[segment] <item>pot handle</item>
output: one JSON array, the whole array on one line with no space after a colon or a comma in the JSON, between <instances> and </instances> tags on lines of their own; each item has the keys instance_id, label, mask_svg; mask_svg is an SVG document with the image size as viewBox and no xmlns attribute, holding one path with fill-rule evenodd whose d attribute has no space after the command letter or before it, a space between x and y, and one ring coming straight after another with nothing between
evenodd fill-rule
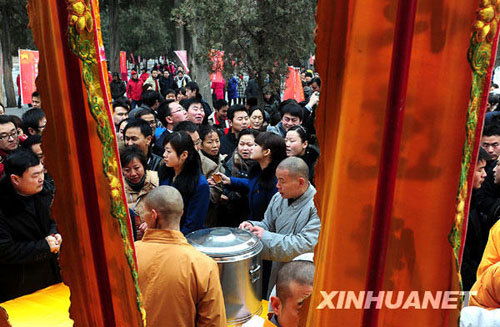
<instances>
[{"instance_id":1,"label":"pot handle","mask_svg":"<svg viewBox=\"0 0 500 327\"><path fill-rule=\"evenodd\" d=\"M251 266L249 271L251 279L251 282L252 284L258 281L261 277L261 265L257 264L258 265Z\"/></svg>"}]
</instances>

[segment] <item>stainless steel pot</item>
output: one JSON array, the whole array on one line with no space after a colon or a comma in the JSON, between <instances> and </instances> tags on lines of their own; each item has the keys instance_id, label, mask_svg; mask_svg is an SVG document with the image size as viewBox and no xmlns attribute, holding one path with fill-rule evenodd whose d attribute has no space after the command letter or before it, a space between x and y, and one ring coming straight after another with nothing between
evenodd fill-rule
<instances>
[{"instance_id":1,"label":"stainless steel pot","mask_svg":"<svg viewBox=\"0 0 500 327\"><path fill-rule=\"evenodd\" d=\"M254 315L260 315L262 312L262 305L260 300L260 296L262 289L262 264L261 253L263 246L259 238L248 231L235 228L221 227L199 230L191 233L186 236L187 239L195 248L213 258L218 263L225 305L228 326L238 326L246 322Z\"/></svg>"}]
</instances>

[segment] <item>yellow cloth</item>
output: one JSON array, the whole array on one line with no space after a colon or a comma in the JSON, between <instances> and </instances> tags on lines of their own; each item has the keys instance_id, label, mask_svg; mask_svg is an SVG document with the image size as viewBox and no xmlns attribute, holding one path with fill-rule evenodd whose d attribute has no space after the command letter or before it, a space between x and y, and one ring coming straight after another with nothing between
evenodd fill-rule
<instances>
[{"instance_id":1,"label":"yellow cloth","mask_svg":"<svg viewBox=\"0 0 500 327\"><path fill-rule=\"evenodd\" d=\"M9 316L9 321L13 327L31 327L35 326L40 327L60 327L73 326L73 322L69 317L70 295L70 291L68 287L62 283L60 283L21 297L0 304L7 312Z\"/></svg>"},{"instance_id":2,"label":"yellow cloth","mask_svg":"<svg viewBox=\"0 0 500 327\"><path fill-rule=\"evenodd\" d=\"M13 327L31 327L35 326L40 327L68 327L73 326L73 322L69 317L70 295L70 289L62 283L60 283L41 290L34 293L5 302L0 304L6 310L9 315L9 321ZM262 300L262 304L263 310L260 316L267 320L268 308L268 301Z\"/></svg>"},{"instance_id":3,"label":"yellow cloth","mask_svg":"<svg viewBox=\"0 0 500 327\"><path fill-rule=\"evenodd\" d=\"M471 293L475 290L476 294L471 294L469 305L474 306L479 306L488 309L500 308L500 220L491 228L487 244L477 272L477 280L471 289Z\"/></svg>"},{"instance_id":4,"label":"yellow cloth","mask_svg":"<svg viewBox=\"0 0 500 327\"><path fill-rule=\"evenodd\" d=\"M500 221L496 222L490 230L487 244L483 253L483 256L477 271L477 279L478 281L483 273L485 273L488 268L498 262L500 262Z\"/></svg>"},{"instance_id":5,"label":"yellow cloth","mask_svg":"<svg viewBox=\"0 0 500 327\"><path fill-rule=\"evenodd\" d=\"M225 325L226 321L224 302L219 276L219 271L216 262L190 245L180 231L152 229L147 229L142 240L135 243L138 266L139 285L143 298L143 302L146 313L146 322L149 327L169 325L179 327L200 327L204 326L221 327Z\"/></svg>"}]
</instances>

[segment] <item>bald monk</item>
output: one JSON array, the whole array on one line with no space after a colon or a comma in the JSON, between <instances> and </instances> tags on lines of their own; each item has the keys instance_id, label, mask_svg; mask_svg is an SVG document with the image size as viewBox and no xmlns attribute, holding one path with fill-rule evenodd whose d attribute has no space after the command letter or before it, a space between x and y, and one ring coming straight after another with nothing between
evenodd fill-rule
<instances>
[{"instance_id":1,"label":"bald monk","mask_svg":"<svg viewBox=\"0 0 500 327\"><path fill-rule=\"evenodd\" d=\"M143 298L146 315L147 326L176 326L180 327L225 326L226 320L225 309L218 268L216 262L190 245L180 231L180 221L183 211L183 201L181 195L175 188L168 186L160 186L149 193L144 199L144 212L143 217L148 226L142 240L135 243L138 265L139 285Z\"/></svg>"},{"instance_id":2,"label":"bald monk","mask_svg":"<svg viewBox=\"0 0 500 327\"><path fill-rule=\"evenodd\" d=\"M309 183L309 169L307 165L302 159L295 157L289 157L280 162L276 170L278 192L272 198L265 213L263 221L246 221L241 223L239 227L250 231L261 239L264 247L262 253L263 259L273 261L267 292L271 291L276 282L278 272L283 264L302 254L312 252L318 240L321 224L314 202L315 188Z\"/></svg>"}]
</instances>

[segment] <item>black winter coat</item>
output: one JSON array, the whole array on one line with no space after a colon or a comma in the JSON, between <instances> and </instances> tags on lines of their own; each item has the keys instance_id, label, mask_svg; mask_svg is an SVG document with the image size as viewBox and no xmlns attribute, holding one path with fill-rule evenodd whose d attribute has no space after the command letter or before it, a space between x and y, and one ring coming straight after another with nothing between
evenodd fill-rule
<instances>
[{"instance_id":1,"label":"black winter coat","mask_svg":"<svg viewBox=\"0 0 500 327\"><path fill-rule=\"evenodd\" d=\"M50 252L50 248L45 239L46 236L57 233L57 227L50 214L51 195L49 190L45 187L40 193L29 197L25 197L18 195L8 179L4 178L0 183L0 302L28 294L61 281L60 271L56 255Z\"/></svg>"},{"instance_id":2,"label":"black winter coat","mask_svg":"<svg viewBox=\"0 0 500 327\"><path fill-rule=\"evenodd\" d=\"M112 80L110 83L110 88L113 101L114 100L123 97L126 91L126 86L124 81L120 80L116 81L117 80Z\"/></svg>"}]
</instances>

